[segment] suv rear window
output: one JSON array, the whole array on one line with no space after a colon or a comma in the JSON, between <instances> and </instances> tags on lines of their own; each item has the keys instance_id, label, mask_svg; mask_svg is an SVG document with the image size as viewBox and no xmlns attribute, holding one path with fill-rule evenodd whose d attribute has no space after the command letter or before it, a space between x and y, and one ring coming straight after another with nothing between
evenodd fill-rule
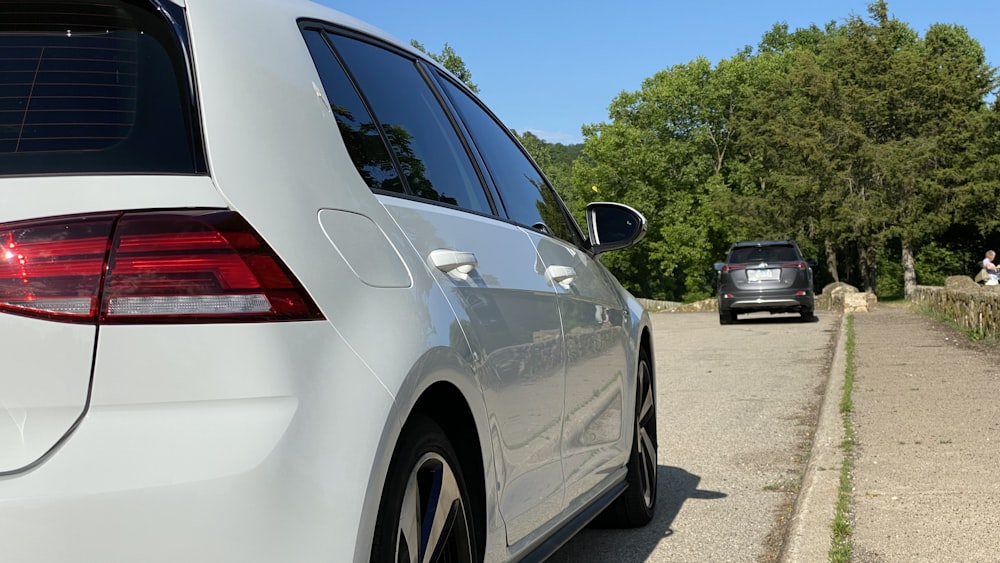
<instances>
[{"instance_id":1,"label":"suv rear window","mask_svg":"<svg viewBox=\"0 0 1000 563\"><path fill-rule=\"evenodd\" d=\"M150 3L107 0L98 3L0 0L0 175L88 173L199 173L204 169L183 55L172 28Z\"/></svg>"},{"instance_id":2,"label":"suv rear window","mask_svg":"<svg viewBox=\"0 0 1000 563\"><path fill-rule=\"evenodd\" d=\"M780 262L793 262L801 260L799 253L794 246L788 245L764 245L758 246L740 247L732 249L729 259L729 263L752 263L767 262L771 263Z\"/></svg>"}]
</instances>

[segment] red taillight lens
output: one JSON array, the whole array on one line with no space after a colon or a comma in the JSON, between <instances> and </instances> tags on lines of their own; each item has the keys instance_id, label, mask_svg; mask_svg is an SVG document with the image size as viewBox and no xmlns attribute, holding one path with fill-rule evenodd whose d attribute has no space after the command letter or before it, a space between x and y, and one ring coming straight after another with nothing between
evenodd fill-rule
<instances>
[{"instance_id":1,"label":"red taillight lens","mask_svg":"<svg viewBox=\"0 0 1000 563\"><path fill-rule=\"evenodd\" d=\"M11 240L12 246L0 268L0 310L70 322L154 323L306 320L323 318L314 303L272 250L238 214L227 211L129 213L118 215L17 225L8 229L0 228L0 237Z\"/></svg>"},{"instance_id":2,"label":"red taillight lens","mask_svg":"<svg viewBox=\"0 0 1000 563\"><path fill-rule=\"evenodd\" d=\"M803 270L807 269L808 267L807 263L803 261L797 261L795 262L791 262L783 263L779 265L782 268L794 269Z\"/></svg>"},{"instance_id":3,"label":"red taillight lens","mask_svg":"<svg viewBox=\"0 0 1000 563\"><path fill-rule=\"evenodd\" d=\"M721 270L724 274L732 271L741 270L745 270L747 265L741 264L724 264Z\"/></svg>"},{"instance_id":4,"label":"red taillight lens","mask_svg":"<svg viewBox=\"0 0 1000 563\"><path fill-rule=\"evenodd\" d=\"M103 215L94 217L76 217L67 219L18 223L0 226L0 311L37 317L82 322L92 321L96 318L99 293L113 225L117 215Z\"/></svg>"}]
</instances>

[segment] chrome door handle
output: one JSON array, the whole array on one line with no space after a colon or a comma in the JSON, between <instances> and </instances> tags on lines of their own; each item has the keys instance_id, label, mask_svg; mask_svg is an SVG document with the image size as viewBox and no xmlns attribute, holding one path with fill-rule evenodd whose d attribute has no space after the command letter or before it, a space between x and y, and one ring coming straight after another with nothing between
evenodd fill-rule
<instances>
[{"instance_id":1,"label":"chrome door handle","mask_svg":"<svg viewBox=\"0 0 1000 563\"><path fill-rule=\"evenodd\" d=\"M459 280L466 280L470 272L478 265L478 261L473 253L444 249L439 249L431 252L428 258L431 265L452 277Z\"/></svg>"}]
</instances>

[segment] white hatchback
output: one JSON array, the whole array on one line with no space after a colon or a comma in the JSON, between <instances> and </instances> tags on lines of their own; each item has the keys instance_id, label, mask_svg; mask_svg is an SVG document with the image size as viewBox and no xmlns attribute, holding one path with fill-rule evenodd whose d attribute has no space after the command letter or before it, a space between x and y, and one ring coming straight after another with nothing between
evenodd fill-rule
<instances>
[{"instance_id":1,"label":"white hatchback","mask_svg":"<svg viewBox=\"0 0 1000 563\"><path fill-rule=\"evenodd\" d=\"M649 318L597 259L600 253L633 245L646 233L644 217L624 205L597 202L587 208L587 237L509 130L457 80L429 58L360 21L312 3L270 0L0 1L0 341L0 560L14 562L541 561L595 517L616 526L642 526L653 516L657 487L655 384Z\"/></svg>"}]
</instances>

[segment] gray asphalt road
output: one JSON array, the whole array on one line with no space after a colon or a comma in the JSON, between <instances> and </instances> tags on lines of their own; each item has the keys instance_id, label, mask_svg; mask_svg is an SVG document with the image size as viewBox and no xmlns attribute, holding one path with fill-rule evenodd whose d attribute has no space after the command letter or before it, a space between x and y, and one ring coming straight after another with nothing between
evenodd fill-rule
<instances>
[{"instance_id":1,"label":"gray asphalt road","mask_svg":"<svg viewBox=\"0 0 1000 563\"><path fill-rule=\"evenodd\" d=\"M825 387L839 320L832 313L820 312L816 321L803 323L795 316L752 314L731 326L720 326L716 313L656 313L654 317L658 397L659 468L658 509L652 524L637 530L585 530L549 560L556 563L601 562L755 562L776 560L776 534L782 533L794 499L794 489L806 464L816 415Z\"/></svg>"}]
</instances>

